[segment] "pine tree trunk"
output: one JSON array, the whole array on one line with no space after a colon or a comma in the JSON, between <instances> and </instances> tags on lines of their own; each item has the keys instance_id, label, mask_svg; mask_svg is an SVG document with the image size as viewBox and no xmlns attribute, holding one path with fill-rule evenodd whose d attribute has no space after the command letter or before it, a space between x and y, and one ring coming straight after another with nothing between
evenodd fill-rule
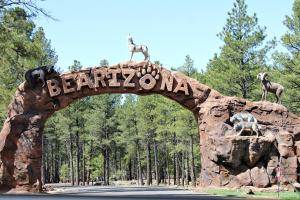
<instances>
[{"instance_id":1,"label":"pine tree trunk","mask_svg":"<svg viewBox=\"0 0 300 200\"><path fill-rule=\"evenodd\" d=\"M76 185L78 186L80 182L80 154L79 150L80 152L79 139L79 133L77 130L75 135L76 137Z\"/></svg>"},{"instance_id":2,"label":"pine tree trunk","mask_svg":"<svg viewBox=\"0 0 300 200\"><path fill-rule=\"evenodd\" d=\"M117 148L115 145L114 152L114 169L113 167L114 171L113 173L116 174L118 170L117 154L118 150L117 152Z\"/></svg>"},{"instance_id":3,"label":"pine tree trunk","mask_svg":"<svg viewBox=\"0 0 300 200\"><path fill-rule=\"evenodd\" d=\"M158 158L157 145L155 139L154 142L154 152L155 166L156 183L156 185L159 185L160 182L159 177L158 161L157 158Z\"/></svg>"},{"instance_id":4,"label":"pine tree trunk","mask_svg":"<svg viewBox=\"0 0 300 200\"><path fill-rule=\"evenodd\" d=\"M110 169L109 162L109 151L108 146L105 151L105 155L106 165L105 174L106 172L105 178L106 176L106 185L107 185L111 184L109 182L109 172L110 174L109 169Z\"/></svg>"},{"instance_id":5,"label":"pine tree trunk","mask_svg":"<svg viewBox=\"0 0 300 200\"><path fill-rule=\"evenodd\" d=\"M182 168L181 173L182 185L183 187L186 183L187 176L186 178L185 174L186 176L186 170L185 166L186 162L185 156L185 152L182 152L181 155L181 161L182 165L181 163Z\"/></svg>"},{"instance_id":6,"label":"pine tree trunk","mask_svg":"<svg viewBox=\"0 0 300 200\"><path fill-rule=\"evenodd\" d=\"M88 186L90 182L91 170L91 165L93 154L93 140L89 141L91 142L90 146L89 161L88 170L87 181Z\"/></svg>"},{"instance_id":7,"label":"pine tree trunk","mask_svg":"<svg viewBox=\"0 0 300 200\"><path fill-rule=\"evenodd\" d=\"M103 153L103 159L104 157L103 162L103 179L105 186L107 184L106 181L106 160L107 162L106 157L106 151L104 148Z\"/></svg>"},{"instance_id":8,"label":"pine tree trunk","mask_svg":"<svg viewBox=\"0 0 300 200\"><path fill-rule=\"evenodd\" d=\"M147 186L148 186L152 184L152 179L151 164L151 150L149 138L147 140L146 149L147 165L147 184L146 182Z\"/></svg>"},{"instance_id":9,"label":"pine tree trunk","mask_svg":"<svg viewBox=\"0 0 300 200\"><path fill-rule=\"evenodd\" d=\"M50 183L50 175L51 171L50 170L51 168L50 163L51 165L51 161L50 152L51 154L50 149L50 144L47 144L46 149L47 149L46 156L46 166L45 164L46 170L45 168L46 172L46 183Z\"/></svg>"},{"instance_id":10,"label":"pine tree trunk","mask_svg":"<svg viewBox=\"0 0 300 200\"><path fill-rule=\"evenodd\" d=\"M163 164L162 169L163 177L162 181L163 179L162 183L164 184L167 184L167 163L166 161L167 157L166 152L167 154L166 149L166 143L164 139L163 150L164 154L162 155L163 157Z\"/></svg>"},{"instance_id":11,"label":"pine tree trunk","mask_svg":"<svg viewBox=\"0 0 300 200\"><path fill-rule=\"evenodd\" d=\"M176 179L176 153L173 153L173 184L176 185L177 184Z\"/></svg>"},{"instance_id":12,"label":"pine tree trunk","mask_svg":"<svg viewBox=\"0 0 300 200\"><path fill-rule=\"evenodd\" d=\"M122 169L122 159L121 159L123 156L121 154L120 152L119 159L119 167L117 168Z\"/></svg>"},{"instance_id":13,"label":"pine tree trunk","mask_svg":"<svg viewBox=\"0 0 300 200\"><path fill-rule=\"evenodd\" d=\"M169 156L167 145L165 142L165 159L166 173L168 181L168 185L172 184L170 182L170 178L169 163L169 159L168 154Z\"/></svg>"},{"instance_id":14,"label":"pine tree trunk","mask_svg":"<svg viewBox=\"0 0 300 200\"><path fill-rule=\"evenodd\" d=\"M181 160L180 158L181 163L180 161L181 175L181 182L182 186L184 186L185 180L185 176L184 178L185 173L184 164L185 164L184 157L184 153L182 153L184 152L180 153L180 156Z\"/></svg>"},{"instance_id":15,"label":"pine tree trunk","mask_svg":"<svg viewBox=\"0 0 300 200\"><path fill-rule=\"evenodd\" d=\"M85 185L86 179L86 164L85 149L85 141L83 140L82 150L83 160L83 171L82 175L83 185Z\"/></svg>"},{"instance_id":16,"label":"pine tree trunk","mask_svg":"<svg viewBox=\"0 0 300 200\"><path fill-rule=\"evenodd\" d=\"M60 179L59 175L60 161L60 143L58 139L54 140L56 141L55 148L55 161L54 165L55 163L54 174L55 172L54 177L54 181L55 183L59 183Z\"/></svg>"},{"instance_id":17,"label":"pine tree trunk","mask_svg":"<svg viewBox=\"0 0 300 200\"><path fill-rule=\"evenodd\" d=\"M141 185L141 183L139 177L139 166L138 161L139 161L137 157L138 157L136 153L136 175L137 185Z\"/></svg>"},{"instance_id":18,"label":"pine tree trunk","mask_svg":"<svg viewBox=\"0 0 300 200\"><path fill-rule=\"evenodd\" d=\"M195 188L196 184L195 171L194 159L193 146L193 137L194 136L190 135L190 146L189 144L190 148L190 166L191 180L192 186L194 186Z\"/></svg>"},{"instance_id":19,"label":"pine tree trunk","mask_svg":"<svg viewBox=\"0 0 300 200\"><path fill-rule=\"evenodd\" d=\"M145 184L143 183L142 170L141 165L140 152L139 143L138 141L136 142L137 156L138 172L138 177L140 185L141 185Z\"/></svg>"},{"instance_id":20,"label":"pine tree trunk","mask_svg":"<svg viewBox=\"0 0 300 200\"><path fill-rule=\"evenodd\" d=\"M179 186L180 184L180 166L179 153L175 153L176 159L175 158L176 162L176 185Z\"/></svg>"},{"instance_id":21,"label":"pine tree trunk","mask_svg":"<svg viewBox=\"0 0 300 200\"><path fill-rule=\"evenodd\" d=\"M175 181L174 181L177 186L181 185L180 184L180 173L179 154L180 153L176 152L177 140L176 134L174 132L173 140L175 152L175 157L174 155L175 159L174 158L175 162Z\"/></svg>"},{"instance_id":22,"label":"pine tree trunk","mask_svg":"<svg viewBox=\"0 0 300 200\"><path fill-rule=\"evenodd\" d=\"M46 159L46 163L45 167L46 175L46 183L50 183L50 158L49 154L50 150L49 149L49 145L47 145L46 150L47 148Z\"/></svg>"},{"instance_id":23,"label":"pine tree trunk","mask_svg":"<svg viewBox=\"0 0 300 200\"><path fill-rule=\"evenodd\" d=\"M132 158L132 164L131 171L132 169L131 173L132 175L132 180L137 180L136 169L137 165L136 164L136 159L134 158Z\"/></svg>"},{"instance_id":24,"label":"pine tree trunk","mask_svg":"<svg viewBox=\"0 0 300 200\"><path fill-rule=\"evenodd\" d=\"M72 135L70 131L69 135L70 139L69 146L69 155L70 169L71 185L74 186L74 171L73 156L73 148Z\"/></svg>"},{"instance_id":25,"label":"pine tree trunk","mask_svg":"<svg viewBox=\"0 0 300 200\"><path fill-rule=\"evenodd\" d=\"M129 159L128 166L128 180L132 180L132 164L131 159Z\"/></svg>"},{"instance_id":26,"label":"pine tree trunk","mask_svg":"<svg viewBox=\"0 0 300 200\"><path fill-rule=\"evenodd\" d=\"M186 165L186 184L189 185L190 178L188 177L190 177L189 166L189 154L187 151L185 154L186 162L185 167Z\"/></svg>"},{"instance_id":27,"label":"pine tree trunk","mask_svg":"<svg viewBox=\"0 0 300 200\"><path fill-rule=\"evenodd\" d=\"M109 185L109 173L110 175L109 168L110 168L109 163L109 146L107 145L105 145L104 154L104 183L105 185ZM106 124L104 125L105 129L104 130L105 138L108 142L109 139L109 133L107 129L107 125Z\"/></svg>"}]
</instances>

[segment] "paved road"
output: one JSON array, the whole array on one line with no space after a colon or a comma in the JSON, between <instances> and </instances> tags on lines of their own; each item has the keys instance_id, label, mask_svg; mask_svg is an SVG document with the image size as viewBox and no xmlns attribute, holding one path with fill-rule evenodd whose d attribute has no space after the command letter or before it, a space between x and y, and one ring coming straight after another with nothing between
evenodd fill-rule
<instances>
[{"instance_id":1,"label":"paved road","mask_svg":"<svg viewBox=\"0 0 300 200\"><path fill-rule=\"evenodd\" d=\"M102 200L106 200L110 199L115 200L130 200L134 199L139 200L168 200L172 199L181 200L225 200L234 199L231 197L222 197L212 196L207 194L194 192L187 190L175 188L159 187L125 187L103 186L83 186L81 187L59 187L55 194L37 195L21 195L23 196L15 195L0 195L0 200L5 199L10 200L14 199L19 200L39 199L46 200L70 199L77 200L82 200L84 199L89 200L97 199Z\"/></svg>"}]
</instances>

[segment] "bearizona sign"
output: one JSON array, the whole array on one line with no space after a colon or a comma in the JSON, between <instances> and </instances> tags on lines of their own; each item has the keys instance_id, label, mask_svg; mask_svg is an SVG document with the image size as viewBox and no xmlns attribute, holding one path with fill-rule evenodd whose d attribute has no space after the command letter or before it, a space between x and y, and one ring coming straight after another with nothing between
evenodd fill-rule
<instances>
[{"instance_id":1,"label":"bearizona sign","mask_svg":"<svg viewBox=\"0 0 300 200\"><path fill-rule=\"evenodd\" d=\"M73 99L79 94L83 93L92 95L102 93L112 92L113 93L134 93L143 95L144 94L155 93L160 94L164 93L166 96L177 101L189 109L193 110L197 110L197 105L206 99L211 90L207 86L200 84L195 80L188 77L178 72L173 72L163 68L160 66L147 61L137 63L129 62L107 67L98 67L76 71L73 71L61 74L58 76L49 77L46 82L50 97L58 99L62 96L67 96ZM63 100L56 103L63 104Z\"/></svg>"},{"instance_id":2,"label":"bearizona sign","mask_svg":"<svg viewBox=\"0 0 300 200\"><path fill-rule=\"evenodd\" d=\"M105 68L105 67L89 69L90 70L84 70L77 73L70 73L61 75L60 79L62 87L58 86L60 85L58 80L54 79L47 80L47 84L51 98L52 97L62 94L66 94L79 91L84 87L87 87L91 89L97 89L100 87L117 87L132 88L139 87L145 90L150 90L154 88L161 76L160 90L165 90L176 93L181 92L185 95L189 95L189 90L190 86L185 78L178 80L172 74L165 71L161 71L161 69L159 66L146 63L141 68L137 69L127 68L122 68L127 66L120 65L110 68ZM134 78L139 78L138 82L133 82Z\"/></svg>"},{"instance_id":3,"label":"bearizona sign","mask_svg":"<svg viewBox=\"0 0 300 200\"><path fill-rule=\"evenodd\" d=\"M181 73L171 71L147 61L137 63L129 62L107 67L101 67L59 74L52 68L39 67L28 71L25 76L26 81L19 85L13 98L8 108L7 116L0 133L0 191L5 192L42 192L41 174L42 156L42 137L45 124L47 120L53 113L66 107L78 99L94 95L117 93L130 93L141 95L160 94L177 102L192 112L197 120L200 140L201 172L199 178L199 185L203 187L209 186L234 187L250 186L265 187L277 184L275 179L272 175L279 163L289 167L284 172L289 179L283 179L281 183L286 184L297 181L297 171L300 166L300 118L288 111L284 106L268 102L251 102L240 98L223 96L218 92ZM237 136L230 119L234 114L242 111L246 111L252 114L257 120L261 127L259 137L243 135Z\"/></svg>"}]
</instances>

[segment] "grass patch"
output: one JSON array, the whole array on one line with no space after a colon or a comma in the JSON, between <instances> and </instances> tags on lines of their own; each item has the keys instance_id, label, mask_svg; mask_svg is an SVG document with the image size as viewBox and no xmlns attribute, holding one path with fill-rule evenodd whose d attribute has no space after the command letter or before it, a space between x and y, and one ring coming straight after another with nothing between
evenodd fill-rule
<instances>
[{"instance_id":1,"label":"grass patch","mask_svg":"<svg viewBox=\"0 0 300 200\"><path fill-rule=\"evenodd\" d=\"M243 190L237 189L224 189L208 188L210 189L205 189L204 192L211 194L229 197L251 198L264 198L268 199L269 198L274 199L278 199L278 195L277 192L255 192L255 194L253 195L247 195ZM280 192L279 195L279 199L284 200L300 200L300 193L298 192Z\"/></svg>"}]
</instances>

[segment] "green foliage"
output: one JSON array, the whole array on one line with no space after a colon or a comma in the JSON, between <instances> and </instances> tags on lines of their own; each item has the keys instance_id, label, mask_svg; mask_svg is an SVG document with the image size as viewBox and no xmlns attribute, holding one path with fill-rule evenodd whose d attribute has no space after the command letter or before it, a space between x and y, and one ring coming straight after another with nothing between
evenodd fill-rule
<instances>
[{"instance_id":1,"label":"green foliage","mask_svg":"<svg viewBox=\"0 0 300 200\"><path fill-rule=\"evenodd\" d=\"M100 66L102 67L109 66L109 64L108 60L104 59L100 60Z\"/></svg>"},{"instance_id":2,"label":"green foliage","mask_svg":"<svg viewBox=\"0 0 300 200\"><path fill-rule=\"evenodd\" d=\"M72 65L67 68L71 71L77 71L83 68L82 67L82 66L80 62L81 61L75 60L73 61L73 65Z\"/></svg>"},{"instance_id":3,"label":"green foliage","mask_svg":"<svg viewBox=\"0 0 300 200\"><path fill-rule=\"evenodd\" d=\"M96 180L98 176L99 177L103 177L104 172L103 171L103 159L104 161L103 155L99 154L98 155L94 157L91 161L90 169L91 171L91 176L92 180Z\"/></svg>"},{"instance_id":4,"label":"green foliage","mask_svg":"<svg viewBox=\"0 0 300 200\"><path fill-rule=\"evenodd\" d=\"M298 113L300 113L300 109L299 105L300 99L300 65L300 17L299 19L300 13L300 0L295 0L293 7L293 12L291 16L286 16L286 17L283 23L288 29L287 33L284 34L281 39L284 46L289 50L290 54L277 52L274 56L274 63L276 70L280 72L283 77L281 75L280 82L285 86L284 97L284 104L288 106L291 111Z\"/></svg>"},{"instance_id":5,"label":"green foliage","mask_svg":"<svg viewBox=\"0 0 300 200\"><path fill-rule=\"evenodd\" d=\"M123 179L124 176L125 178L126 172L125 170L118 170L116 173L115 177L120 180Z\"/></svg>"},{"instance_id":6,"label":"green foliage","mask_svg":"<svg viewBox=\"0 0 300 200\"><path fill-rule=\"evenodd\" d=\"M153 121L155 117L156 113L156 99L159 97L156 95L153 95L145 97L143 96L139 97L137 104L137 113L139 117L138 116L137 122L137 126L139 133L143 134L142 136L143 138L151 140L151 137L152 139L156 127L154 126L153 125Z\"/></svg>"},{"instance_id":7,"label":"green foliage","mask_svg":"<svg viewBox=\"0 0 300 200\"><path fill-rule=\"evenodd\" d=\"M84 117L84 121L86 121L85 126L85 131L89 134L90 140L95 140L96 144L103 148L112 144L112 139L111 141L110 136L116 132L117 132L116 127L117 127L116 120L114 116L115 114L115 110L118 105L120 101L120 95L103 95L99 96L95 96L90 98L87 102L89 104L83 115Z\"/></svg>"},{"instance_id":8,"label":"green foliage","mask_svg":"<svg viewBox=\"0 0 300 200\"><path fill-rule=\"evenodd\" d=\"M278 197L278 193L276 192L255 192L255 194L253 195L249 195L245 194L245 191L239 189L235 190L231 189L218 189L209 188L211 189L206 189L204 192L211 194L223 196L234 198L247 198L253 199L257 198L272 199L277 199ZM279 199L286 200L299 200L300 198L300 196L299 192L280 192L279 195Z\"/></svg>"},{"instance_id":9,"label":"green foliage","mask_svg":"<svg viewBox=\"0 0 300 200\"><path fill-rule=\"evenodd\" d=\"M58 136L61 140L65 141L66 140L66 136L69 132L69 127L72 121L69 117L65 115L66 111L66 110L55 113L49 120L47 120L45 128L45 135L50 139L56 139ZM57 136L58 132L60 134Z\"/></svg>"},{"instance_id":10,"label":"green foliage","mask_svg":"<svg viewBox=\"0 0 300 200\"><path fill-rule=\"evenodd\" d=\"M118 135L115 136L115 139L118 145L120 145L126 147L126 153L128 157L127 158L125 157L126 162L128 162L130 157L135 156L136 150L136 144L142 139L141 134L140 136L138 132L137 121L138 115L136 106L137 96L133 95L124 95L124 102L117 109L117 117L119 122L118 125L118 131L119 129Z\"/></svg>"},{"instance_id":11,"label":"green foliage","mask_svg":"<svg viewBox=\"0 0 300 200\"><path fill-rule=\"evenodd\" d=\"M156 60L155 62L154 60L154 64L161 66L163 66L163 65L160 61Z\"/></svg>"},{"instance_id":12,"label":"green foliage","mask_svg":"<svg viewBox=\"0 0 300 200\"><path fill-rule=\"evenodd\" d=\"M194 62L191 58L190 55L186 55L185 59L185 63L181 66L178 69L177 67L177 71L183 72L186 75L192 77L197 71L195 67L194 69Z\"/></svg>"},{"instance_id":13,"label":"green foliage","mask_svg":"<svg viewBox=\"0 0 300 200\"><path fill-rule=\"evenodd\" d=\"M69 168L67 164L64 164L60 166L60 178L62 182L65 182L69 180Z\"/></svg>"},{"instance_id":14,"label":"green foliage","mask_svg":"<svg viewBox=\"0 0 300 200\"><path fill-rule=\"evenodd\" d=\"M36 26L26 11L18 7L14 8L6 9L1 13L0 18L0 63L1 67L0 76L0 123L2 123L5 117L7 106L17 86L24 81L24 75L27 70L38 65L55 64L57 60L56 52L51 47L50 41L46 39L44 32L42 28L36 28Z\"/></svg>"},{"instance_id":15,"label":"green foliage","mask_svg":"<svg viewBox=\"0 0 300 200\"><path fill-rule=\"evenodd\" d=\"M247 6L244 0L236 0L233 9L229 12L226 24L223 29L217 36L224 42L219 55L215 54L208 64L207 67L207 71L205 74L205 82L213 88L226 95L233 96L238 96L254 100L259 98L258 89L259 83L256 78L257 74L267 68L266 59L267 54L275 46L275 40L271 41L264 44L266 36L266 27L263 28L258 25L258 19L255 13L251 16L247 14Z\"/></svg>"}]
</instances>

